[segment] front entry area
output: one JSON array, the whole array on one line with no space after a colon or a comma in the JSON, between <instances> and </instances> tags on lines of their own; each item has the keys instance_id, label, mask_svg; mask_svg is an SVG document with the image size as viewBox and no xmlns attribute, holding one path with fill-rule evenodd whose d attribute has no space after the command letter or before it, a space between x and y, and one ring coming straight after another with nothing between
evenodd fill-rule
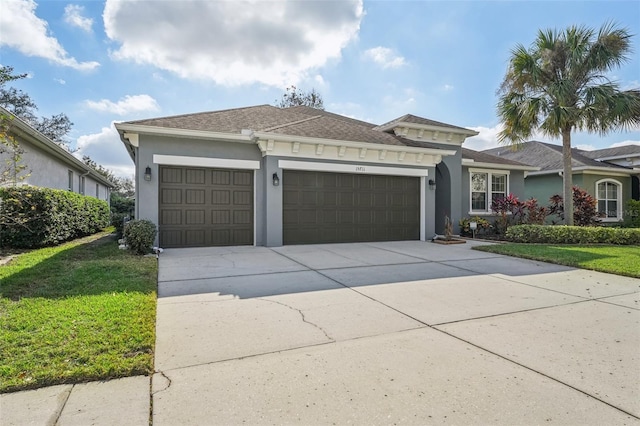
<instances>
[{"instance_id":1,"label":"front entry area","mask_svg":"<svg viewBox=\"0 0 640 426\"><path fill-rule=\"evenodd\" d=\"M196 167L166 166L159 166L159 238L160 246L165 248L243 245L252 245L254 241L254 170L219 169Z\"/></svg>"},{"instance_id":2,"label":"front entry area","mask_svg":"<svg viewBox=\"0 0 640 426\"><path fill-rule=\"evenodd\" d=\"M418 240L420 236L420 177L371 175L292 170L283 170L283 244L301 244L411 240Z\"/></svg>"}]
</instances>

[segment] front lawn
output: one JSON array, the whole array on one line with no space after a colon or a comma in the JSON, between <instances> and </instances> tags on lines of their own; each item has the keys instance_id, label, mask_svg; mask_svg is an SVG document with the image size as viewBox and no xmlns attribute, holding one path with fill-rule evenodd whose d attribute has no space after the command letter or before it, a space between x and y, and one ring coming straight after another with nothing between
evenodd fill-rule
<instances>
[{"instance_id":1,"label":"front lawn","mask_svg":"<svg viewBox=\"0 0 640 426\"><path fill-rule=\"evenodd\" d=\"M548 262L563 265L640 278L640 246L586 245L529 244L507 243L509 244L502 244L473 247L477 250Z\"/></svg>"},{"instance_id":2,"label":"front lawn","mask_svg":"<svg viewBox=\"0 0 640 426\"><path fill-rule=\"evenodd\" d=\"M153 369L153 353L155 338L155 319L157 276L157 259L131 255L128 251L119 250L114 237L105 232L58 246L41 249L21 254L0 268L0 393L64 383L70 383L151 373Z\"/></svg>"}]
</instances>

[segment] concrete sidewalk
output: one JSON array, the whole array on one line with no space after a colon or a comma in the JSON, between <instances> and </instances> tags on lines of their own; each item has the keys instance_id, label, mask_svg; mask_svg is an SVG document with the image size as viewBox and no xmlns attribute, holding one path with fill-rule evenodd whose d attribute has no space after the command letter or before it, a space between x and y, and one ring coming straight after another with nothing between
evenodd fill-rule
<instances>
[{"instance_id":1,"label":"concrete sidewalk","mask_svg":"<svg viewBox=\"0 0 640 426\"><path fill-rule=\"evenodd\" d=\"M347 424L640 424L640 280L512 258L469 250L476 242L450 247L418 242L275 247L244 247L165 250L160 259L155 373L150 391L150 377L138 377L106 382L59 386L0 396L0 424L154 424Z\"/></svg>"}]
</instances>

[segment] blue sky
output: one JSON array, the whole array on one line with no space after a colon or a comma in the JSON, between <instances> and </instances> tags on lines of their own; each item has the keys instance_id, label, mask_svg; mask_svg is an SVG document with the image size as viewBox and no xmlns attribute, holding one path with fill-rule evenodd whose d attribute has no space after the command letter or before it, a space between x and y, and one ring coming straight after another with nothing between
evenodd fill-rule
<instances>
[{"instance_id":1,"label":"blue sky","mask_svg":"<svg viewBox=\"0 0 640 426\"><path fill-rule=\"evenodd\" d=\"M624 88L640 87L640 2L635 0L615 1L303 1L198 1L176 0L118 1L3 0L0 22L0 64L13 66L18 73L28 73L30 77L13 85L29 93L39 107L39 114L47 116L65 112L75 124L68 140L79 156L85 154L122 176L131 176L134 167L113 129L112 122L263 104L273 104L291 83L305 90L314 88L323 95L326 110L379 124L408 113L480 131L480 135L467 141L464 146L479 150L497 146L496 137L500 124L495 112L496 92L505 72L510 51L518 42L529 47L539 29L562 29L573 24L597 28L611 20L633 33L634 52L625 65L609 76ZM606 135L574 134L573 145L589 149L640 141L640 129Z\"/></svg>"}]
</instances>

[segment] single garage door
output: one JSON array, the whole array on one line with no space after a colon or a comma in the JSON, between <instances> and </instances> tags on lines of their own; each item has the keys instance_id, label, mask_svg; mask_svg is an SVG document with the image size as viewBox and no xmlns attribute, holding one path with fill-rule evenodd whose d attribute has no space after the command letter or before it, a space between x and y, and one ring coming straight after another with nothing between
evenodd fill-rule
<instances>
[{"instance_id":1,"label":"single garage door","mask_svg":"<svg viewBox=\"0 0 640 426\"><path fill-rule=\"evenodd\" d=\"M159 238L161 247L188 247L246 245L253 244L254 209L253 204L253 170L216 169L191 167L161 166L159 188Z\"/></svg>"},{"instance_id":2,"label":"single garage door","mask_svg":"<svg viewBox=\"0 0 640 426\"><path fill-rule=\"evenodd\" d=\"M283 170L283 244L293 244L406 240L419 240L420 226L419 222L420 212L419 178L415 177L350 174Z\"/></svg>"}]
</instances>

